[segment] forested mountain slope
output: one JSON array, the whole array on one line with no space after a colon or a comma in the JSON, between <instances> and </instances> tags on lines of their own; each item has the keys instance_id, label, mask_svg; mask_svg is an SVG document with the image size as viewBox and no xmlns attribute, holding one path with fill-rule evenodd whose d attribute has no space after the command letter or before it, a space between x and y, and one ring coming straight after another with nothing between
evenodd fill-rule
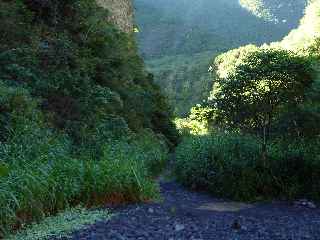
<instances>
[{"instance_id":1,"label":"forested mountain slope","mask_svg":"<svg viewBox=\"0 0 320 240\"><path fill-rule=\"evenodd\" d=\"M285 23L297 17L295 9L300 9L305 7L308 1L302 0L297 0L295 1L289 0L239 0L239 4L255 15L265 20L276 23L282 22Z\"/></svg>"},{"instance_id":2,"label":"forested mountain slope","mask_svg":"<svg viewBox=\"0 0 320 240\"><path fill-rule=\"evenodd\" d=\"M219 0L215 1L207 0L194 1L186 0L180 1L158 0L135 0L136 20L140 31L137 35L139 41L140 51L147 62L148 67L155 75L156 81L167 93L178 114L184 114L189 111L190 107L208 97L209 92L205 89L211 86L211 77L208 72L209 62L220 53L236 47L250 43L261 44L278 40L284 37L290 30L298 25L299 20L302 16L305 4L305 0L300 0L280 5L280 1L272 1L267 5L272 7L272 13L277 16L278 22L268 20L258 17L250 10L239 4L239 0Z\"/></svg>"}]
</instances>

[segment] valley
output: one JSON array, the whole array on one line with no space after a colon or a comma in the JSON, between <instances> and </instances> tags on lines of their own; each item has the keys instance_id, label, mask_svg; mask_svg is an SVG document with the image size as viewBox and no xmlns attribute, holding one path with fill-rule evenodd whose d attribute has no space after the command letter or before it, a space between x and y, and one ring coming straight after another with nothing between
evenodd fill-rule
<instances>
[{"instance_id":1,"label":"valley","mask_svg":"<svg viewBox=\"0 0 320 240\"><path fill-rule=\"evenodd\" d=\"M139 49L146 63L147 68L154 74L156 83L160 85L166 94L177 116L187 116L190 108L206 99L212 89L214 74L207 73L209 66L216 56L231 49L248 44L255 44L260 45L280 40L292 29L298 26L300 18L302 17L305 6L305 0L297 0L294 4L290 1L274 1L268 2L275 19L271 22L257 15L257 9L250 10L250 4L245 5L245 0L241 6L239 0L200 0L195 2L188 0L175 1L163 0L135 0L134 4L136 11L136 23L139 30L137 34Z\"/></svg>"}]
</instances>

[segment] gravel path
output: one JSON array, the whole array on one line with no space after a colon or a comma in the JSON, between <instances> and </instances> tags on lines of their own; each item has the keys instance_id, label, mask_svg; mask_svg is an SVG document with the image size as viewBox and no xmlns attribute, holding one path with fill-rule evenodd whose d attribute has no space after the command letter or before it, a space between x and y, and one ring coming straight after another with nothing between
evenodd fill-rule
<instances>
[{"instance_id":1,"label":"gravel path","mask_svg":"<svg viewBox=\"0 0 320 240\"><path fill-rule=\"evenodd\" d=\"M320 209L311 209L304 207L294 206L287 203L274 203L250 205L223 201L202 193L191 192L177 184L173 183L162 183L161 186L164 201L160 203L127 206L113 210L116 214L111 220L98 222L94 225L73 234L72 239L97 240L126 240L130 239L141 240L259 240L320 240Z\"/></svg>"}]
</instances>

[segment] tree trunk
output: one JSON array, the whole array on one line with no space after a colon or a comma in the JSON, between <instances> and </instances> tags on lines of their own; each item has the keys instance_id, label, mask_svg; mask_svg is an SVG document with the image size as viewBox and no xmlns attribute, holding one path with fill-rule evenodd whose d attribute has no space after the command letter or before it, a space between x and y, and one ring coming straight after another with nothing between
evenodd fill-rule
<instances>
[{"instance_id":1,"label":"tree trunk","mask_svg":"<svg viewBox=\"0 0 320 240\"><path fill-rule=\"evenodd\" d=\"M268 125L264 124L263 129L263 137L262 152L262 163L264 167L266 167L267 161L267 138L266 133L267 135L266 131L267 133L267 126Z\"/></svg>"}]
</instances>

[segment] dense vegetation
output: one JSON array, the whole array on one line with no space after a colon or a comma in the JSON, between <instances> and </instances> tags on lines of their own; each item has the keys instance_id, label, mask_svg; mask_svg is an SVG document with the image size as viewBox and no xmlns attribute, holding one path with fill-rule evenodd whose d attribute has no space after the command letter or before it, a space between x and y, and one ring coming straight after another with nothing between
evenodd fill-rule
<instances>
[{"instance_id":1,"label":"dense vegetation","mask_svg":"<svg viewBox=\"0 0 320 240\"><path fill-rule=\"evenodd\" d=\"M101 8L92 0L21 0L17 1L0 1L0 115L0 238L25 226L66 209L72 210L48 219L48 223L67 232L72 231L71 223L64 225L59 222L65 217L77 218L74 224L76 228L107 216L105 211L95 211L83 217L84 209L108 203L112 204L150 200L158 197L159 191L153 179L165 167L168 151L178 143L178 135L171 121L172 111L153 78L145 69L143 61L139 56L133 35L124 33L108 22L109 16L108 10ZM205 189L220 196L243 200L304 197L320 200L320 129L319 28L320 0L310 1L300 25L281 41L259 46L251 44L239 47L248 43L260 44L281 38L299 17L301 11L284 11L304 6L302 0L291 6L288 2L270 1L240 1L211 1L202 0L196 2L161 0L137 0L138 15L141 22L140 42L144 47L141 51L154 73L166 83L163 87L176 107L176 113L182 114L196 102L202 102L191 109L189 118L176 121L184 138L176 150L176 160L173 167L178 180L194 189ZM19 235L17 239L34 238L33 229ZM148 36L148 27L145 22L151 23L152 34ZM40 225L39 236L47 236ZM234 22L241 24L235 27Z\"/></svg>"},{"instance_id":2,"label":"dense vegetation","mask_svg":"<svg viewBox=\"0 0 320 240\"><path fill-rule=\"evenodd\" d=\"M295 199L299 198L320 199L319 189L320 185L319 178L320 174L319 147L319 142L306 142L302 141L280 142L275 141L269 144L266 153L266 159L262 160L262 141L257 137L232 133L224 134L220 133L210 134L211 135L186 137L177 150L176 177L186 185L195 189L207 190L216 195L238 200L253 201L269 199Z\"/></svg>"},{"instance_id":3,"label":"dense vegetation","mask_svg":"<svg viewBox=\"0 0 320 240\"><path fill-rule=\"evenodd\" d=\"M209 96L212 85L212 76L208 71L210 60L225 51L250 43L258 45L280 40L293 28L297 26L299 21L303 14L305 0L287 1L278 0L266 1L268 5L264 9L269 9L277 21L271 21L256 16L252 10L242 7L237 0L199 0L195 1L187 0L178 1L162 0L135 0L137 22L139 30L137 34L141 52L151 72L155 74L155 79L167 95L171 103L175 108L175 114L184 116L194 104L200 103Z\"/></svg>"},{"instance_id":4,"label":"dense vegetation","mask_svg":"<svg viewBox=\"0 0 320 240\"><path fill-rule=\"evenodd\" d=\"M319 48L319 21L320 1L316 0L310 3L298 28L289 33L282 41L259 47L253 45L249 45L232 50L221 55L216 58L213 67L217 74L214 80L214 86L210 97L207 102L192 109L191 115L186 121L180 120L179 125L194 134L205 134L202 136L187 136L177 150L176 173L179 180L190 186L206 189L219 195L242 200L255 200L263 198L295 198L304 197L320 200L320 180L319 138L320 130L319 126L320 112L319 63L320 59Z\"/></svg>"},{"instance_id":5,"label":"dense vegetation","mask_svg":"<svg viewBox=\"0 0 320 240\"><path fill-rule=\"evenodd\" d=\"M177 136L173 125L170 120L170 110L158 87L152 82L152 76L145 71L142 59L138 56L134 40L130 34L123 33L107 21L108 11L97 6L94 0L52 0L48 1L26 0L24 1L0 1L0 123L0 238L5 233L16 229L31 221L36 220L70 206L79 204L90 206L111 202L145 201L157 196L157 186L150 180L164 165L168 148L175 143Z\"/></svg>"}]
</instances>

